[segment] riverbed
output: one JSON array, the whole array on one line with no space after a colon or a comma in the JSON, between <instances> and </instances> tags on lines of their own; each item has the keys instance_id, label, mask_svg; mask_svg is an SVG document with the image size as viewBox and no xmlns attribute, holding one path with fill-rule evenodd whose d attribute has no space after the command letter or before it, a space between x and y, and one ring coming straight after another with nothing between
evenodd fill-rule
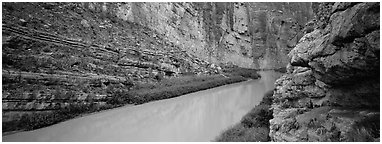
<instances>
[{"instance_id":1,"label":"riverbed","mask_svg":"<svg viewBox=\"0 0 382 144\"><path fill-rule=\"evenodd\" d=\"M57 142L61 141L72 142L76 141L101 142L110 142L125 141L129 142L142 141L181 141L185 142L190 141L196 142L207 141L211 141L223 131L233 125L239 122L242 117L255 106L259 104L265 92L274 88L274 81L282 74L271 71L260 71L261 79L237 83L184 95L179 97L151 102L142 105L122 107L97 113L59 123L45 128L3 136L3 141L52 141Z\"/></svg>"}]
</instances>

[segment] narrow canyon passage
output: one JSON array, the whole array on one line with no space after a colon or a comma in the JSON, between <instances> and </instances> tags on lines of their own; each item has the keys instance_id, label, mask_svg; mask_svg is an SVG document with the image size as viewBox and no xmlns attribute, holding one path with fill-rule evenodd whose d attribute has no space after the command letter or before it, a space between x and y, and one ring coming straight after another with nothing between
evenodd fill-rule
<instances>
[{"instance_id":1,"label":"narrow canyon passage","mask_svg":"<svg viewBox=\"0 0 382 144\"><path fill-rule=\"evenodd\" d=\"M211 141L224 130L236 123L252 108L260 102L264 93L273 88L273 83L281 74L271 71L261 72L262 78L258 80L254 80L223 86L170 99L157 101L135 106L130 106L118 108L97 113L67 121L48 127L32 131L3 136L3 141Z\"/></svg>"}]
</instances>

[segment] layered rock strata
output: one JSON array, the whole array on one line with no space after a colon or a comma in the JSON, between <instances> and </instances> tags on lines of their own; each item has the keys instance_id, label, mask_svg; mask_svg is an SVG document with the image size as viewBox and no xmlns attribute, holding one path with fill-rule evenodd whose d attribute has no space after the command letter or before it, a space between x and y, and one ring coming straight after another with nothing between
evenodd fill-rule
<instances>
[{"instance_id":1,"label":"layered rock strata","mask_svg":"<svg viewBox=\"0 0 382 144\"><path fill-rule=\"evenodd\" d=\"M119 18L128 21L138 23L156 31L181 49L202 59L215 64L228 63L248 68L272 68L285 67L287 59L287 54L296 43L303 33L299 33L307 21L313 18L313 12L311 7L311 3L218 3L205 2L207 3L85 3L81 5L83 7L114 14Z\"/></svg>"}]
</instances>

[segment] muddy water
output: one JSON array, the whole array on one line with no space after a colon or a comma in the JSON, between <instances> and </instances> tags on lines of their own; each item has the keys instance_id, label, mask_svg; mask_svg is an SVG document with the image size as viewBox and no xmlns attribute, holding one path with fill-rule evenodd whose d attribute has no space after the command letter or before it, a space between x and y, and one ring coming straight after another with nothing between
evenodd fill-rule
<instances>
[{"instance_id":1,"label":"muddy water","mask_svg":"<svg viewBox=\"0 0 382 144\"><path fill-rule=\"evenodd\" d=\"M136 106L124 107L101 112L83 117L74 119L48 127L28 132L22 132L2 137L4 141L197 141L211 141L224 130L236 123L252 108L259 103L262 98L264 93L273 88L273 84L275 80L281 74L270 71L265 72L261 72L262 78L258 80L254 80L233 84L185 95L180 97L152 102Z\"/></svg>"}]
</instances>

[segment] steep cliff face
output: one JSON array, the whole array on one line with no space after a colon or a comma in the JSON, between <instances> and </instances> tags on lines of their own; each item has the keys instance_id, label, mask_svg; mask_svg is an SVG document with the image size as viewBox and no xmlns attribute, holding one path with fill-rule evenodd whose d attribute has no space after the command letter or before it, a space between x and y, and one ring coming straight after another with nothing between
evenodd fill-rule
<instances>
[{"instance_id":1,"label":"steep cliff face","mask_svg":"<svg viewBox=\"0 0 382 144\"><path fill-rule=\"evenodd\" d=\"M380 76L380 56L379 52L380 46L380 34L379 30L380 26L380 3L322 3L316 5L318 22L315 30L303 36L297 45L289 54L291 60L288 66L288 73L276 81L276 90L273 96L275 100L272 106L274 118L270 121L271 127L270 137L275 141L379 141L379 131L380 84L379 80Z\"/></svg>"},{"instance_id":2,"label":"steep cliff face","mask_svg":"<svg viewBox=\"0 0 382 144\"><path fill-rule=\"evenodd\" d=\"M250 3L250 12L252 19L251 18L250 28L252 40L253 54L253 59L256 66L254 67L265 68L269 68L282 67L286 66L288 59L287 55L292 48L297 44L298 40L302 37L304 33L303 28L307 22L314 18L311 3Z\"/></svg>"},{"instance_id":3,"label":"steep cliff face","mask_svg":"<svg viewBox=\"0 0 382 144\"><path fill-rule=\"evenodd\" d=\"M242 67L253 68L271 68L286 66L287 54L293 46L294 47L298 40L303 35L300 31L307 21L313 18L313 13L310 3L124 3L119 5L115 12L118 17L127 21L136 22L155 30L167 39L187 52L209 62L217 64L224 63L231 63ZM98 4L89 4L93 6ZM105 5L97 5L100 7Z\"/></svg>"},{"instance_id":4,"label":"steep cliff face","mask_svg":"<svg viewBox=\"0 0 382 144\"><path fill-rule=\"evenodd\" d=\"M124 27L128 22L138 24L155 31L158 35L152 35L155 37L162 38L168 41L165 45L169 44L179 48L201 59L215 64L226 63L231 63L242 67L253 68L265 68L284 67L288 58L286 55L302 36L301 30L307 21L313 18L313 11L311 7L311 3L134 3L73 3L57 8L68 12L55 12L50 10L56 10L55 3L46 3L32 6L32 10L24 9L25 7L18 6L4 12L22 9L23 12L32 12L31 14L19 15L18 19L11 19L18 24L47 22L45 19L53 20L58 14L65 19L56 19L64 24L69 21L74 27L56 26L52 23L45 23L40 28L37 24L32 28L39 29L44 29L59 34L63 34L71 38L111 47L122 47L127 44L121 41L127 41L119 37L119 33L131 33L122 31L116 32L112 30L117 28L115 28L114 22L118 22L120 27ZM147 48L155 47L153 43L148 43L138 40L138 43L129 43L131 46L136 45L140 47ZM38 12L44 12L47 17L33 18L34 9L42 9ZM163 49L163 47L156 47L158 49Z\"/></svg>"}]
</instances>

